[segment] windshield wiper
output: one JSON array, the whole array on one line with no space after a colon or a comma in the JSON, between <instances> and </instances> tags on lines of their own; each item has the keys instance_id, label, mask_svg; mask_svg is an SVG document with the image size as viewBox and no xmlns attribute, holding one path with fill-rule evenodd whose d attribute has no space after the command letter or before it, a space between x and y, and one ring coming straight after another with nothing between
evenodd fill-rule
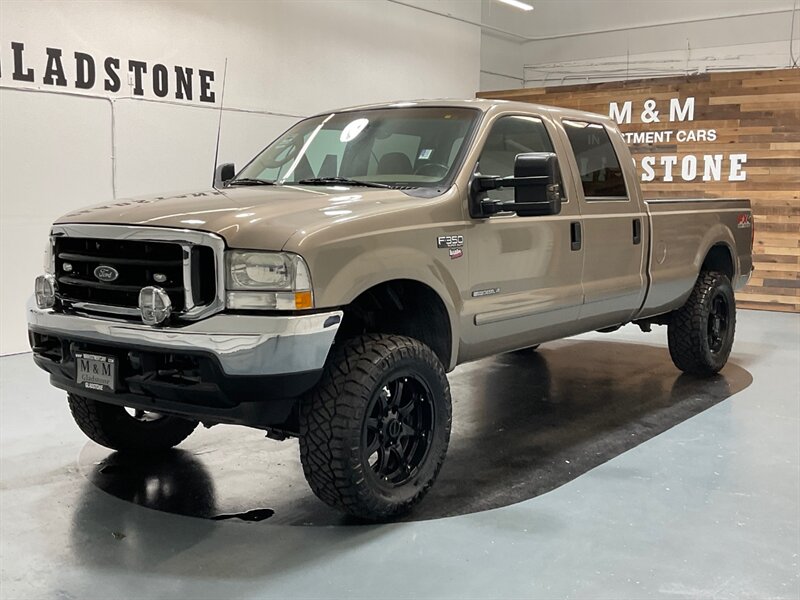
<instances>
[{"instance_id":1,"label":"windshield wiper","mask_svg":"<svg viewBox=\"0 0 800 600\"><path fill-rule=\"evenodd\" d=\"M300 180L297 183L305 185L314 185L337 184L356 186L380 188L387 188L391 190L392 186L384 184L353 179L342 177L318 177L316 178L309 178Z\"/></svg>"},{"instance_id":2,"label":"windshield wiper","mask_svg":"<svg viewBox=\"0 0 800 600\"><path fill-rule=\"evenodd\" d=\"M266 180L253 178L240 178L238 179L233 179L227 183L228 186L235 185L276 185L273 181Z\"/></svg>"}]
</instances>

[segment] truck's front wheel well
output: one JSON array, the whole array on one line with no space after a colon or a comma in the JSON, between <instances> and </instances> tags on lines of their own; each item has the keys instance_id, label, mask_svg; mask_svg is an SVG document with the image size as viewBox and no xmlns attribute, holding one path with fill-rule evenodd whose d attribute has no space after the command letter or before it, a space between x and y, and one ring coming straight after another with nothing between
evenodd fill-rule
<instances>
[{"instance_id":1,"label":"truck's front wheel well","mask_svg":"<svg viewBox=\"0 0 800 600\"><path fill-rule=\"evenodd\" d=\"M374 286L362 293L352 302L344 308L344 318L337 335L338 340L368 333L383 333L403 335L422 341L432 349L442 363L445 369L449 369L452 337L449 318L446 307L440 297L432 288L420 282L411 280L394 280Z\"/></svg>"},{"instance_id":2,"label":"truck's front wheel well","mask_svg":"<svg viewBox=\"0 0 800 600\"><path fill-rule=\"evenodd\" d=\"M723 244L716 244L708 252L701 267L701 271L715 271L723 273L728 276L729 280L733 281L735 273L734 265L731 253L727 246Z\"/></svg>"}]
</instances>

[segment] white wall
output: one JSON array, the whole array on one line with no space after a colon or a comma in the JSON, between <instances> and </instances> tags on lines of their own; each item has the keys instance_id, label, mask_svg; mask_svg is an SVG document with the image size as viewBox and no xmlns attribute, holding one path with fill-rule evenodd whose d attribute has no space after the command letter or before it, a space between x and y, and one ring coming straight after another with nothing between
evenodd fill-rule
<instances>
[{"instance_id":1,"label":"white wall","mask_svg":"<svg viewBox=\"0 0 800 600\"><path fill-rule=\"evenodd\" d=\"M433 97L471 97L479 86L480 29L473 25L386 0L326 2L297 0L262 2L3 2L0 26L0 355L27 350L24 304L31 291L33 278L41 271L41 255L51 221L72 208L120 197L208 186L211 180L223 67L228 58L220 158L241 164L300 117L330 108L386 100ZM104 92L102 60L109 56L121 58L123 69L129 58L148 62L148 78L155 63L215 70L216 104L199 103L196 88L194 101L157 98L146 84L144 97L134 97L124 75L120 93ZM409 2L470 21L480 21L480 2L451 0L417 0ZM92 90L75 90L75 52L86 52L98 60L97 82ZM62 89L43 83L47 47L63 48L63 65L69 84ZM25 67L34 69L35 82L14 81L11 42L25 43Z\"/></svg>"},{"instance_id":2,"label":"white wall","mask_svg":"<svg viewBox=\"0 0 800 600\"><path fill-rule=\"evenodd\" d=\"M762 68L785 68L791 66L789 46L793 0L760 0L756 2L722 2L711 0L656 0L629 2L571 0L567 2L534 3L535 10L525 14L511 12L492 2L484 4L483 21L511 34L505 35L486 29L482 35L481 90L536 87L695 73L710 70L736 70ZM795 15L795 58L800 59L800 14ZM505 73L509 77L498 77L486 71Z\"/></svg>"},{"instance_id":3,"label":"white wall","mask_svg":"<svg viewBox=\"0 0 800 600\"><path fill-rule=\"evenodd\" d=\"M481 57L480 90L492 90L511 89L523 87L523 64L522 43L506 37L488 32L483 32L481 38Z\"/></svg>"}]
</instances>

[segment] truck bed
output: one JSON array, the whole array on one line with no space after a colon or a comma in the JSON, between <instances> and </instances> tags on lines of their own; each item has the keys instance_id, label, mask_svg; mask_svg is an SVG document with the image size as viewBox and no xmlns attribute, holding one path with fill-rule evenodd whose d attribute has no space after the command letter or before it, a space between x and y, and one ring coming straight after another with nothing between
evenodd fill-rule
<instances>
[{"instance_id":1,"label":"truck bed","mask_svg":"<svg viewBox=\"0 0 800 600\"><path fill-rule=\"evenodd\" d=\"M734 266L731 280L735 290L747 284L752 268L752 239L753 225L750 201L745 199L682 199L661 198L644 200L650 225L649 256L647 263L648 291L644 304L637 318L644 318L664 313L679 307L683 304L691 291L704 260L713 245L722 246L728 251Z\"/></svg>"}]
</instances>

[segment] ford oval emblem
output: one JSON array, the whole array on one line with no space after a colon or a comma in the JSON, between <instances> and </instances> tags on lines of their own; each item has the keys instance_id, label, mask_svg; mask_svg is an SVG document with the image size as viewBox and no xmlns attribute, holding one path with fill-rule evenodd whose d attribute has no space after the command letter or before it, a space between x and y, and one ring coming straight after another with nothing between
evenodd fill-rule
<instances>
[{"instance_id":1,"label":"ford oval emblem","mask_svg":"<svg viewBox=\"0 0 800 600\"><path fill-rule=\"evenodd\" d=\"M119 272L113 267L104 265L100 265L94 269L94 276L99 280L103 282L112 282L118 278Z\"/></svg>"}]
</instances>

